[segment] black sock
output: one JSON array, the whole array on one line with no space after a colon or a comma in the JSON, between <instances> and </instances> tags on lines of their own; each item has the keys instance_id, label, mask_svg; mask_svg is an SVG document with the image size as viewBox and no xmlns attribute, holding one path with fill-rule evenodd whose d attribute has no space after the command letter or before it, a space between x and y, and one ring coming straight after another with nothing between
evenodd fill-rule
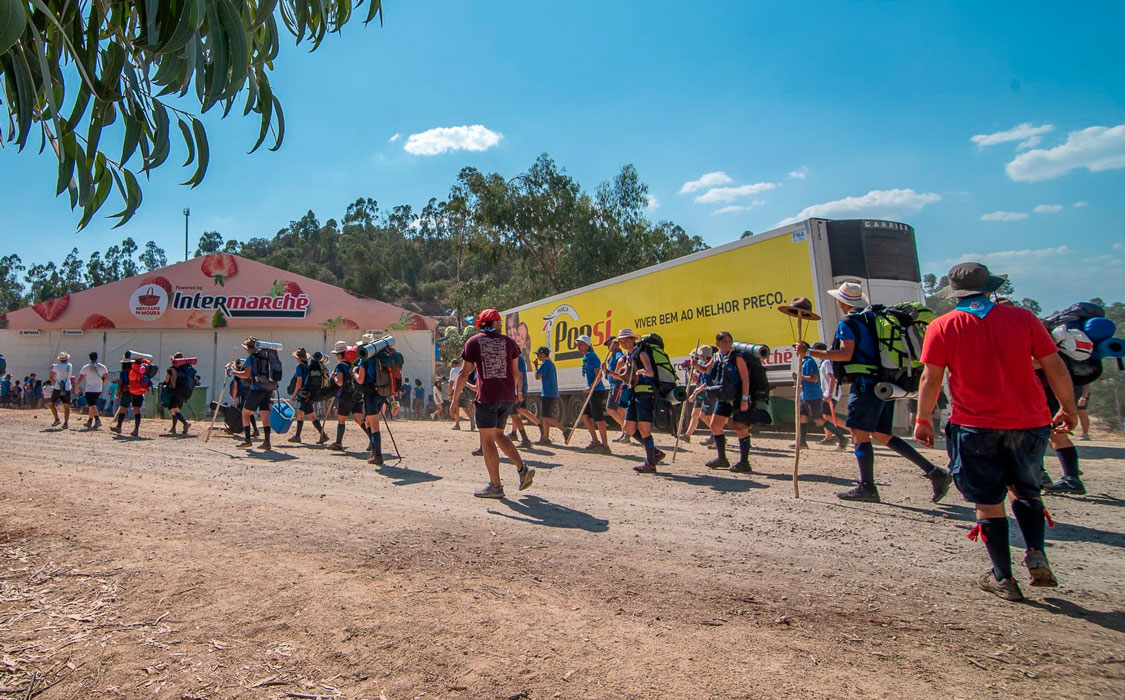
<instances>
[{"instance_id":1,"label":"black sock","mask_svg":"<svg viewBox=\"0 0 1125 700\"><path fill-rule=\"evenodd\" d=\"M267 426L263 426L264 441L269 443L270 439L271 428Z\"/></svg>"},{"instance_id":2,"label":"black sock","mask_svg":"<svg viewBox=\"0 0 1125 700\"><path fill-rule=\"evenodd\" d=\"M342 445L342 440L346 427L344 423L338 423L337 427L336 436L336 443Z\"/></svg>"},{"instance_id":3,"label":"black sock","mask_svg":"<svg viewBox=\"0 0 1125 700\"><path fill-rule=\"evenodd\" d=\"M644 443L644 439L640 433L639 429L635 429L632 435L639 443Z\"/></svg>"},{"instance_id":4,"label":"black sock","mask_svg":"<svg viewBox=\"0 0 1125 700\"><path fill-rule=\"evenodd\" d=\"M304 420L296 420L296 426L295 437L300 437L303 427Z\"/></svg>"},{"instance_id":5,"label":"black sock","mask_svg":"<svg viewBox=\"0 0 1125 700\"><path fill-rule=\"evenodd\" d=\"M935 465L930 462L902 439L896 436L887 443L887 447L891 449L908 460L928 474L935 469Z\"/></svg>"},{"instance_id":6,"label":"black sock","mask_svg":"<svg viewBox=\"0 0 1125 700\"><path fill-rule=\"evenodd\" d=\"M647 463L655 467L656 463L656 450L653 437L650 435L649 437L641 438L644 445Z\"/></svg>"},{"instance_id":7,"label":"black sock","mask_svg":"<svg viewBox=\"0 0 1125 700\"><path fill-rule=\"evenodd\" d=\"M873 472L874 472L874 454L871 442L864 442L862 443L856 443L854 447L854 453L858 463L861 485L871 488L875 487Z\"/></svg>"},{"instance_id":8,"label":"black sock","mask_svg":"<svg viewBox=\"0 0 1125 700\"><path fill-rule=\"evenodd\" d=\"M804 423L799 423L797 427L797 441L800 446L807 447L807 440L808 424Z\"/></svg>"},{"instance_id":9,"label":"black sock","mask_svg":"<svg viewBox=\"0 0 1125 700\"><path fill-rule=\"evenodd\" d=\"M748 463L748 460L750 448L750 438L748 435L747 437L739 438L740 461L744 463Z\"/></svg>"},{"instance_id":10,"label":"black sock","mask_svg":"<svg viewBox=\"0 0 1125 700\"><path fill-rule=\"evenodd\" d=\"M252 436L252 432L250 427L244 427L244 433L245 439L248 443L250 441Z\"/></svg>"},{"instance_id":11,"label":"black sock","mask_svg":"<svg viewBox=\"0 0 1125 700\"><path fill-rule=\"evenodd\" d=\"M1057 449L1056 453L1062 468L1065 477L1079 478L1079 467L1078 452L1076 446L1071 446L1065 448Z\"/></svg>"},{"instance_id":12,"label":"black sock","mask_svg":"<svg viewBox=\"0 0 1125 700\"><path fill-rule=\"evenodd\" d=\"M125 413L118 413L116 417L117 418L116 422L116 426L120 429L121 426L125 417Z\"/></svg>"},{"instance_id":13,"label":"black sock","mask_svg":"<svg viewBox=\"0 0 1125 700\"><path fill-rule=\"evenodd\" d=\"M824 429L831 434L839 438L843 436L843 435L839 428L829 422L825 421L823 425Z\"/></svg>"},{"instance_id":14,"label":"black sock","mask_svg":"<svg viewBox=\"0 0 1125 700\"><path fill-rule=\"evenodd\" d=\"M382 455L381 444L381 431L376 431L372 433L372 438L374 450L374 455Z\"/></svg>"},{"instance_id":15,"label":"black sock","mask_svg":"<svg viewBox=\"0 0 1125 700\"><path fill-rule=\"evenodd\" d=\"M1045 539L1046 520L1042 501L1038 499L1023 498L1012 501L1012 511L1028 548L1044 551Z\"/></svg>"},{"instance_id":16,"label":"black sock","mask_svg":"<svg viewBox=\"0 0 1125 700\"><path fill-rule=\"evenodd\" d=\"M522 441L528 441L528 438L526 434L525 430L522 429L518 431Z\"/></svg>"},{"instance_id":17,"label":"black sock","mask_svg":"<svg viewBox=\"0 0 1125 700\"><path fill-rule=\"evenodd\" d=\"M725 434L714 435L714 445L719 459L726 459L726 438Z\"/></svg>"},{"instance_id":18,"label":"black sock","mask_svg":"<svg viewBox=\"0 0 1125 700\"><path fill-rule=\"evenodd\" d=\"M317 418L312 419L312 424L314 428L318 433L324 433L321 423Z\"/></svg>"},{"instance_id":19,"label":"black sock","mask_svg":"<svg viewBox=\"0 0 1125 700\"><path fill-rule=\"evenodd\" d=\"M1007 517L977 519L988 554L993 566L993 573L998 580L1004 580L1012 577L1011 562L1011 556L1008 539L1009 535L1009 525Z\"/></svg>"},{"instance_id":20,"label":"black sock","mask_svg":"<svg viewBox=\"0 0 1125 700\"><path fill-rule=\"evenodd\" d=\"M141 417L138 411L138 414L134 416L135 430L139 430L139 428L141 421Z\"/></svg>"}]
</instances>

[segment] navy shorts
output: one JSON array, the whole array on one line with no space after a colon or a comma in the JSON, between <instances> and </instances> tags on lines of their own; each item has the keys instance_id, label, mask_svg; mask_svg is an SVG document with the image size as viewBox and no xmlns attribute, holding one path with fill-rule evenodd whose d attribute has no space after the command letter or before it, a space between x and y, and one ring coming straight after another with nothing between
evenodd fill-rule
<instances>
[{"instance_id":1,"label":"navy shorts","mask_svg":"<svg viewBox=\"0 0 1125 700\"><path fill-rule=\"evenodd\" d=\"M606 399L605 392L594 392L589 400L582 415L589 416L596 423L605 422L605 413L604 404Z\"/></svg>"},{"instance_id":2,"label":"navy shorts","mask_svg":"<svg viewBox=\"0 0 1125 700\"><path fill-rule=\"evenodd\" d=\"M848 401L848 415L845 423L847 427L868 432L887 434L891 434L893 430L893 421L894 401L882 401L875 394L874 389L875 383L871 381L857 381L852 383L851 389Z\"/></svg>"},{"instance_id":3,"label":"navy shorts","mask_svg":"<svg viewBox=\"0 0 1125 700\"><path fill-rule=\"evenodd\" d=\"M733 402L725 401L716 401L714 405L712 413L721 417L729 418L734 414L735 407Z\"/></svg>"},{"instance_id":4,"label":"navy shorts","mask_svg":"<svg viewBox=\"0 0 1125 700\"><path fill-rule=\"evenodd\" d=\"M272 392L263 390L255 390L251 389L246 395L243 410L253 411L269 411L271 407L271 403Z\"/></svg>"},{"instance_id":5,"label":"navy shorts","mask_svg":"<svg viewBox=\"0 0 1125 700\"><path fill-rule=\"evenodd\" d=\"M85 392L84 396L88 407L96 407L96 404L101 392Z\"/></svg>"},{"instance_id":6,"label":"navy shorts","mask_svg":"<svg viewBox=\"0 0 1125 700\"><path fill-rule=\"evenodd\" d=\"M503 428L506 423L508 417L514 410L515 406L515 402L493 402L489 403L479 403L475 405L475 420L479 430Z\"/></svg>"},{"instance_id":7,"label":"navy shorts","mask_svg":"<svg viewBox=\"0 0 1125 700\"><path fill-rule=\"evenodd\" d=\"M375 393L364 395L363 408L365 415L370 416L379 414L387 402L387 398Z\"/></svg>"},{"instance_id":8,"label":"navy shorts","mask_svg":"<svg viewBox=\"0 0 1125 700\"><path fill-rule=\"evenodd\" d=\"M364 402L360 398L352 396L343 396L339 398L337 416L346 416L350 414L362 414L364 409Z\"/></svg>"},{"instance_id":9,"label":"navy shorts","mask_svg":"<svg viewBox=\"0 0 1125 700\"><path fill-rule=\"evenodd\" d=\"M170 396L169 400L168 409L178 409L182 408L184 404L184 400L180 397L173 391Z\"/></svg>"},{"instance_id":10,"label":"navy shorts","mask_svg":"<svg viewBox=\"0 0 1125 700\"><path fill-rule=\"evenodd\" d=\"M57 403L68 404L71 402L70 391L61 391L56 389L52 391L51 403Z\"/></svg>"},{"instance_id":11,"label":"navy shorts","mask_svg":"<svg viewBox=\"0 0 1125 700\"><path fill-rule=\"evenodd\" d=\"M633 391L626 415L626 422L647 423L652 423L654 415L654 398L652 393L646 392L639 393Z\"/></svg>"},{"instance_id":12,"label":"navy shorts","mask_svg":"<svg viewBox=\"0 0 1125 700\"><path fill-rule=\"evenodd\" d=\"M555 418L556 415L560 415L556 412L556 408L559 398L557 397L542 397L541 402L541 407L540 418Z\"/></svg>"},{"instance_id":13,"label":"navy shorts","mask_svg":"<svg viewBox=\"0 0 1125 700\"><path fill-rule=\"evenodd\" d=\"M1050 426L1020 430L982 429L946 424L947 450L950 460L950 467L956 486L966 500L974 504L991 505L1001 503L1005 500L1008 487L1012 487L1020 498L1039 498L1044 454L1050 433Z\"/></svg>"},{"instance_id":14,"label":"navy shorts","mask_svg":"<svg viewBox=\"0 0 1125 700\"><path fill-rule=\"evenodd\" d=\"M315 416L315 411L314 404L308 396L301 397L303 396L298 395L297 400L297 411L309 415Z\"/></svg>"},{"instance_id":15,"label":"navy shorts","mask_svg":"<svg viewBox=\"0 0 1125 700\"><path fill-rule=\"evenodd\" d=\"M823 418L823 414L824 408L822 399L802 399L800 402L800 414L808 417L813 421L819 420Z\"/></svg>"},{"instance_id":16,"label":"navy shorts","mask_svg":"<svg viewBox=\"0 0 1125 700\"><path fill-rule=\"evenodd\" d=\"M130 406L138 409L142 407L145 396L144 394L133 394L129 393L122 396L121 403L121 407L124 408Z\"/></svg>"}]
</instances>

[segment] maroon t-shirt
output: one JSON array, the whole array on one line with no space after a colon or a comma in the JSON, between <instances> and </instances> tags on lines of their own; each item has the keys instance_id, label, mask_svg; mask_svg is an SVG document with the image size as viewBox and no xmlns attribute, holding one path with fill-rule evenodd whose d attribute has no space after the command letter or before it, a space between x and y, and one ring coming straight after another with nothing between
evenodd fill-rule
<instances>
[{"instance_id":1,"label":"maroon t-shirt","mask_svg":"<svg viewBox=\"0 0 1125 700\"><path fill-rule=\"evenodd\" d=\"M513 339L499 332L491 333L480 332L466 342L461 356L464 361L473 363L477 376L477 403L516 402L516 383L511 364L520 354L519 347Z\"/></svg>"}]
</instances>

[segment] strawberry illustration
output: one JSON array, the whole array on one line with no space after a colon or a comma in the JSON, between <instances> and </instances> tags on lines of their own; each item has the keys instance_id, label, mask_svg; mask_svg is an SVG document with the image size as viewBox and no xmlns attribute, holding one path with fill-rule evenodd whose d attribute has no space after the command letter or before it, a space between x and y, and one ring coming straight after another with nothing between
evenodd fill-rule
<instances>
[{"instance_id":1,"label":"strawberry illustration","mask_svg":"<svg viewBox=\"0 0 1125 700\"><path fill-rule=\"evenodd\" d=\"M274 280L273 285L268 295L272 297L280 296L284 295L299 296L304 293L299 284L293 281L282 281Z\"/></svg>"},{"instance_id":2,"label":"strawberry illustration","mask_svg":"<svg viewBox=\"0 0 1125 700\"><path fill-rule=\"evenodd\" d=\"M209 254L202 257L201 270L203 274L213 279L215 283L221 286L225 286L225 279L232 277L237 274L238 268L237 262L233 255L225 254Z\"/></svg>"},{"instance_id":3,"label":"strawberry illustration","mask_svg":"<svg viewBox=\"0 0 1125 700\"><path fill-rule=\"evenodd\" d=\"M412 330L428 330L428 327L424 318L418 314L414 314L410 320L406 328Z\"/></svg>"},{"instance_id":4,"label":"strawberry illustration","mask_svg":"<svg viewBox=\"0 0 1125 700\"><path fill-rule=\"evenodd\" d=\"M348 329L354 329L358 330L359 326L356 322L350 319L346 318L341 318L340 322L338 327Z\"/></svg>"},{"instance_id":5,"label":"strawberry illustration","mask_svg":"<svg viewBox=\"0 0 1125 700\"><path fill-rule=\"evenodd\" d=\"M194 310L188 317L186 321L186 328L190 329L203 328L210 326L211 320L211 316L206 311L198 310Z\"/></svg>"},{"instance_id":6,"label":"strawberry illustration","mask_svg":"<svg viewBox=\"0 0 1125 700\"><path fill-rule=\"evenodd\" d=\"M115 328L113 321L104 315L95 313L88 316L83 322L81 328L84 330L111 329Z\"/></svg>"},{"instance_id":7,"label":"strawberry illustration","mask_svg":"<svg viewBox=\"0 0 1125 700\"><path fill-rule=\"evenodd\" d=\"M163 288L170 298L172 294L172 283L166 278L159 275L153 275L144 278L138 286L153 285Z\"/></svg>"},{"instance_id":8,"label":"strawberry illustration","mask_svg":"<svg viewBox=\"0 0 1125 700\"><path fill-rule=\"evenodd\" d=\"M39 303L32 307L46 322L54 322L65 310L69 303L69 295Z\"/></svg>"}]
</instances>

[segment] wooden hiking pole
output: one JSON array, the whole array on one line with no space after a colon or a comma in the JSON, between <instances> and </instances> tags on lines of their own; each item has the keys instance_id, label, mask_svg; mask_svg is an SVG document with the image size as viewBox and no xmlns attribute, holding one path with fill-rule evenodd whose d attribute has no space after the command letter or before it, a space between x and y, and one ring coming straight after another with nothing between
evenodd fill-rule
<instances>
[{"instance_id":1,"label":"wooden hiking pole","mask_svg":"<svg viewBox=\"0 0 1125 700\"><path fill-rule=\"evenodd\" d=\"M813 312L811 301L803 297L794 298L788 305L779 306L778 310L784 314L797 319L797 329L795 335L795 346L803 344L804 321L819 321L821 317ZM802 357L798 355L795 382L795 454L793 466L793 476L794 498L800 498L799 489L799 468L801 449L800 399L801 377L801 367Z\"/></svg>"},{"instance_id":2,"label":"wooden hiking pole","mask_svg":"<svg viewBox=\"0 0 1125 700\"><path fill-rule=\"evenodd\" d=\"M216 401L216 407L213 413L213 416L207 431L204 442L207 443L216 421L219 410L222 405L223 394L226 393L227 382L226 377L226 372L224 369L224 376L223 387ZM228 366L234 362L238 348L236 347L233 351Z\"/></svg>"},{"instance_id":3,"label":"wooden hiking pole","mask_svg":"<svg viewBox=\"0 0 1125 700\"><path fill-rule=\"evenodd\" d=\"M681 433L683 429L683 422L687 405L690 402L686 399L681 406L681 412L675 428L676 436L673 453L671 461L674 463L678 452L678 448L681 438ZM688 369L687 383L690 384L691 377L694 370L694 359ZM697 341L688 358L693 358L697 348L698 349L701 338L697 338Z\"/></svg>"},{"instance_id":4,"label":"wooden hiking pole","mask_svg":"<svg viewBox=\"0 0 1125 700\"><path fill-rule=\"evenodd\" d=\"M604 367L599 367L594 381L590 386L585 399L572 427L568 433L564 443L565 445L569 445L571 438L576 430L579 422L580 422L588 404L594 393L600 393L594 391L593 387L597 386L601 381Z\"/></svg>"}]
</instances>

